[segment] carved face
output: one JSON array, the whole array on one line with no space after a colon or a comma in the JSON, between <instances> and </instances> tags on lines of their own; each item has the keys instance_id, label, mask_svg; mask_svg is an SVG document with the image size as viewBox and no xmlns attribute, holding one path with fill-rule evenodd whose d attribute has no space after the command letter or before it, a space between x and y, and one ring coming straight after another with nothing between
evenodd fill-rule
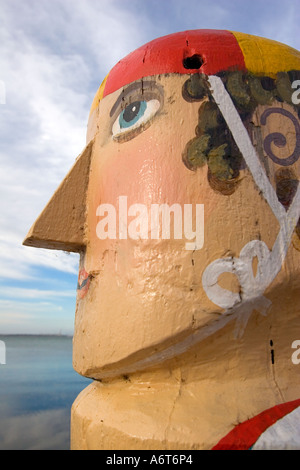
<instances>
[{"instance_id":1,"label":"carved face","mask_svg":"<svg viewBox=\"0 0 300 470\"><path fill-rule=\"evenodd\" d=\"M87 175L86 210L80 213L84 220L84 242L80 248L81 255L74 338L74 367L80 373L97 378L134 371L177 355L228 325L237 325L237 334L242 334L248 322L270 312L277 286L289 277L298 276L299 265L298 243L300 207L299 172L300 138L298 108L292 101L294 73L257 73L256 66L241 70L237 51L234 61L239 65L233 70L214 70L207 56L192 73L152 73L117 87L107 80L109 92L94 102L88 128L88 140L91 153Z\"/></svg>"},{"instance_id":2,"label":"carved face","mask_svg":"<svg viewBox=\"0 0 300 470\"><path fill-rule=\"evenodd\" d=\"M89 289L79 293L74 358L80 363L79 353L85 351L85 366L92 377L104 377L111 370L125 372L176 354L235 319L239 321L239 334L243 330L255 307L259 314L265 315L271 306L271 295L264 295L281 270L282 264L276 257L286 256L295 226L294 219L282 220L290 206L299 218L294 199L298 185L299 135L297 109L268 95L269 104L263 105L251 102L244 110L244 123L240 120L244 134L239 143L235 120L242 112L228 91L231 73L225 83L207 77L171 74L155 76L135 82L105 97L101 103L94 127L99 128L94 140L87 205L87 248L80 264L89 282ZM288 143L283 146L269 142L275 132L283 131ZM215 102L230 100L233 110L227 116ZM157 207L170 209L170 221L165 215L155 218ZM163 233L163 220L171 228ZM87 368L89 349L93 358ZM294 156L290 158L291 150L295 148ZM222 93L215 100L214 93Z\"/></svg>"}]
</instances>

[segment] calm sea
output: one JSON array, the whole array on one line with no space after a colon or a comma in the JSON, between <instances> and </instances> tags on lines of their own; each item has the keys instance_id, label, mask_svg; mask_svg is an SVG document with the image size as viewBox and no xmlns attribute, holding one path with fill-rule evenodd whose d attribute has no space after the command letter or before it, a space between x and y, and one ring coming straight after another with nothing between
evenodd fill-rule
<instances>
[{"instance_id":1,"label":"calm sea","mask_svg":"<svg viewBox=\"0 0 300 470\"><path fill-rule=\"evenodd\" d=\"M70 446L70 414L71 406L76 397L91 381L77 374L72 367L72 338L61 336L0 336L0 340L5 343L6 355L6 364L0 364L0 450L68 450Z\"/></svg>"}]
</instances>

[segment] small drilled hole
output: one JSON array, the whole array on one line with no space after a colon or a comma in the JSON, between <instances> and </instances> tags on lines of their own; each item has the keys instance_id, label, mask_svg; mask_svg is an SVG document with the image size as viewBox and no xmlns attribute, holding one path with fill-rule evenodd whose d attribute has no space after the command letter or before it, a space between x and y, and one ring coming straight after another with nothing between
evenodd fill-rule
<instances>
[{"instance_id":1,"label":"small drilled hole","mask_svg":"<svg viewBox=\"0 0 300 470\"><path fill-rule=\"evenodd\" d=\"M274 366L275 361L274 356L274 349L271 349L271 362ZM270 346L273 347L273 342L274 341L270 340Z\"/></svg>"},{"instance_id":2,"label":"small drilled hole","mask_svg":"<svg viewBox=\"0 0 300 470\"><path fill-rule=\"evenodd\" d=\"M262 77L261 80L261 84L264 90L271 91L275 89L276 87L276 85L275 80L269 77Z\"/></svg>"},{"instance_id":3,"label":"small drilled hole","mask_svg":"<svg viewBox=\"0 0 300 470\"><path fill-rule=\"evenodd\" d=\"M273 365L275 361L274 360L274 351L272 348L271 353L271 361Z\"/></svg>"},{"instance_id":4,"label":"small drilled hole","mask_svg":"<svg viewBox=\"0 0 300 470\"><path fill-rule=\"evenodd\" d=\"M183 60L183 64L184 68L189 69L198 69L202 66L204 62L201 56L197 54L195 54L193 55L184 59Z\"/></svg>"}]
</instances>

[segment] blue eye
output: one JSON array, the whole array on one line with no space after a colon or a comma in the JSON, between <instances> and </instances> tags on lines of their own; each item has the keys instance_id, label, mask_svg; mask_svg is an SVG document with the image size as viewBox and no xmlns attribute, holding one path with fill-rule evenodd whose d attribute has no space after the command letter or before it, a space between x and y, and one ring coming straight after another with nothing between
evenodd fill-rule
<instances>
[{"instance_id":1,"label":"blue eye","mask_svg":"<svg viewBox=\"0 0 300 470\"><path fill-rule=\"evenodd\" d=\"M147 108L147 102L145 101L135 101L126 107L124 111L120 114L119 121L120 129L128 128L129 127L135 124L144 114Z\"/></svg>"},{"instance_id":2,"label":"blue eye","mask_svg":"<svg viewBox=\"0 0 300 470\"><path fill-rule=\"evenodd\" d=\"M115 121L112 127L112 135L115 140L126 139L131 138L135 136L137 132L140 132L148 127L151 123L150 119L156 114L160 107L160 101L157 99L152 99L148 101L143 100L135 101L126 106L121 112ZM133 135L130 131L137 130Z\"/></svg>"}]
</instances>

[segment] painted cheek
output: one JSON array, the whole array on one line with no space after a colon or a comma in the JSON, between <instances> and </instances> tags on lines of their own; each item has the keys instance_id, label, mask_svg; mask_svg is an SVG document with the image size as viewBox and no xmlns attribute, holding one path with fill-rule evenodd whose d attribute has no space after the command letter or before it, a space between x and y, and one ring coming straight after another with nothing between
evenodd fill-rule
<instances>
[{"instance_id":1,"label":"painted cheek","mask_svg":"<svg viewBox=\"0 0 300 470\"><path fill-rule=\"evenodd\" d=\"M101 182L98 191L98 200L102 203L107 203L116 204L119 196L127 196L129 205L138 203L142 204L157 203L163 201L167 202L175 198L177 184L174 184L179 176L178 171L175 167L173 161L179 158L181 170L185 170L181 161L180 152L176 156L171 152L168 143L162 144L149 137L143 146L143 139L132 140L127 144L121 144L114 147L114 152L107 156L106 164L98 171Z\"/></svg>"},{"instance_id":2,"label":"painted cheek","mask_svg":"<svg viewBox=\"0 0 300 470\"><path fill-rule=\"evenodd\" d=\"M127 143L114 146L114 150L107 158L106 163L98 172L101 182L98 192L98 202L116 204L118 197L124 194L128 199L128 204L176 203L183 204L201 202L201 197L206 195L207 191L202 188L203 184L198 183L206 179L206 170L194 172L189 171L185 166L182 160L182 152L190 136L178 138L179 128L176 137L176 129L171 136L166 136L159 130L149 136L149 131Z\"/></svg>"},{"instance_id":3,"label":"painted cheek","mask_svg":"<svg viewBox=\"0 0 300 470\"><path fill-rule=\"evenodd\" d=\"M105 159L97 158L92 173L92 178L90 182L89 197L90 201L89 206L88 221L89 233L88 237L90 241L87 259L87 269L97 269L97 259L101 259L102 254L107 250L114 250L116 240L108 239L100 240L97 236L97 225L100 219L96 214L98 207L103 204L110 204L116 209L116 222L118 227L119 215L119 196L127 196L127 208L134 204L145 204L149 209L151 204L169 203L187 203L182 191L178 191L183 173L190 173L184 166L181 156L181 148L175 146L158 133L158 137L154 138L149 129L135 139L123 144L112 143L106 147ZM126 239L121 241L125 250Z\"/></svg>"},{"instance_id":4,"label":"painted cheek","mask_svg":"<svg viewBox=\"0 0 300 470\"><path fill-rule=\"evenodd\" d=\"M207 180L207 168L199 169L195 173L186 168L182 160L182 153L186 143L192 134L193 128L190 135L185 135L173 129L172 135L165 135L161 129L156 129L154 134L154 126L135 139L123 144L112 143L105 149L105 160L99 157L92 173L92 179L90 187L90 197L93 202L89 206L89 220L88 224L90 229L89 237L94 260L96 251L99 254L114 245L115 240L98 240L96 233L96 227L99 219L96 215L97 207L101 204L112 204L116 210L116 220L118 225L119 215L119 206L118 197L127 196L127 208L134 204L142 204L147 206L149 211L151 204L180 204L183 208L185 204L205 204L205 217L209 216L216 204L216 196L211 189Z\"/></svg>"}]
</instances>

